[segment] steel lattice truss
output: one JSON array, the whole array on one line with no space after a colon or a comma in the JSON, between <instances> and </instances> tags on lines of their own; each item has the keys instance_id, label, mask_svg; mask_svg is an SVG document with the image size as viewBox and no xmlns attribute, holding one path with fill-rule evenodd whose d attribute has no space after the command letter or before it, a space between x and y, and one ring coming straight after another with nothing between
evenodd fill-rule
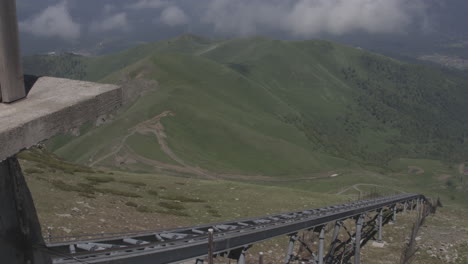
<instances>
[{"instance_id":1,"label":"steel lattice truss","mask_svg":"<svg viewBox=\"0 0 468 264\"><path fill-rule=\"evenodd\" d=\"M364 218L366 214L390 208L394 208L401 203L405 205L418 201L424 201L426 197L416 194L400 194L400 195L335 205L327 207L286 213L262 217L232 221L215 224L175 229L128 233L113 237L82 240L78 238L68 238L72 241L47 244L47 248L53 257L53 263L57 264L80 263L116 263L123 264L127 263L152 264L178 262L207 256L208 240L208 230L213 228L214 232L213 254L230 256L240 253L253 244L276 237L287 235L292 236L301 230L309 230L326 225L331 222L339 223L347 219L356 218ZM364 224L364 228L370 223L376 222L374 218ZM333 250L339 252L340 246Z\"/></svg>"}]
</instances>

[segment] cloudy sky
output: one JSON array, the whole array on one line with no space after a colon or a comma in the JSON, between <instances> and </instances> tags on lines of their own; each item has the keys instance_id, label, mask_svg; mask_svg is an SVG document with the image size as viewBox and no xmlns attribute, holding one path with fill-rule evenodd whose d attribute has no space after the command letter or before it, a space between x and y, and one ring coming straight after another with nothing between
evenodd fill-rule
<instances>
[{"instance_id":1,"label":"cloudy sky","mask_svg":"<svg viewBox=\"0 0 468 264\"><path fill-rule=\"evenodd\" d=\"M45 42L54 40L62 45L80 43L101 38L114 38L125 36L137 41L152 41L175 36L185 33L193 33L207 36L226 37L257 35L270 35L275 37L299 39L316 37L321 34L340 35L356 32L363 32L371 34L408 34L411 30L426 31L430 30L431 24L428 12L427 0L33 0L17 0L21 34L27 41Z\"/></svg>"}]
</instances>

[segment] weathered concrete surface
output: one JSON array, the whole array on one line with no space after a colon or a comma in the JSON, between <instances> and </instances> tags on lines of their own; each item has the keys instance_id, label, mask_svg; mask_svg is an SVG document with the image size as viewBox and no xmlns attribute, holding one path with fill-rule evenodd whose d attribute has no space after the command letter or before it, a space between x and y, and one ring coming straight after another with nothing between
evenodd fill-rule
<instances>
[{"instance_id":1,"label":"weathered concrete surface","mask_svg":"<svg viewBox=\"0 0 468 264\"><path fill-rule=\"evenodd\" d=\"M16 0L1 0L0 3L0 101L7 102L9 103L20 99L26 96L24 85L22 66L21 64L17 21L16 8Z\"/></svg>"},{"instance_id":2,"label":"weathered concrete surface","mask_svg":"<svg viewBox=\"0 0 468 264\"><path fill-rule=\"evenodd\" d=\"M10 104L0 104L0 161L4 160L9 157L13 156L22 150L30 147L59 133L78 127L86 121L95 120L100 116L108 114L114 111L120 107L122 103L122 91L118 86L55 78L47 77L42 77L37 80L26 99Z\"/></svg>"},{"instance_id":3,"label":"weathered concrete surface","mask_svg":"<svg viewBox=\"0 0 468 264\"><path fill-rule=\"evenodd\" d=\"M41 229L32 197L26 183L19 164L17 158L10 158L0 163L0 259L0 263L7 263L14 264L18 263L43 264L52 263L49 255L44 249L45 244L41 233Z\"/></svg>"}]
</instances>

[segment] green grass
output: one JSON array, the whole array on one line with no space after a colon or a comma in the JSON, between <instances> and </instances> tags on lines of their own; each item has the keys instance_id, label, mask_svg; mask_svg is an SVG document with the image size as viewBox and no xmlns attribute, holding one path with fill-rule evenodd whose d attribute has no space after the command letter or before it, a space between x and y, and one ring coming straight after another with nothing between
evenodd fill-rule
<instances>
[{"instance_id":1,"label":"green grass","mask_svg":"<svg viewBox=\"0 0 468 264\"><path fill-rule=\"evenodd\" d=\"M170 111L176 115L161 119L170 149L186 163L216 172L296 178L320 172L363 167L391 167L390 162L401 157L451 161L457 161L468 155L468 144L464 136L468 128L467 82L455 76L423 66L411 65L357 49L319 40L294 42L257 38L236 39L220 42L190 36L136 47L116 54L92 58L74 58L85 71L84 79L115 82L121 79L147 78L159 82L159 89L147 92L133 104L125 107L115 118L114 122L93 129L77 138L59 138L53 146L56 153L74 162L87 163L105 155L117 147L135 126L165 111ZM136 133L123 143L142 158L175 164L161 149L155 137ZM121 165L135 171L152 171L149 164ZM214 45L218 47L199 56L198 53ZM129 151L124 147L118 155L126 156ZM47 65L53 68L53 61L47 57ZM65 63L61 58L56 65Z\"/></svg>"}]
</instances>

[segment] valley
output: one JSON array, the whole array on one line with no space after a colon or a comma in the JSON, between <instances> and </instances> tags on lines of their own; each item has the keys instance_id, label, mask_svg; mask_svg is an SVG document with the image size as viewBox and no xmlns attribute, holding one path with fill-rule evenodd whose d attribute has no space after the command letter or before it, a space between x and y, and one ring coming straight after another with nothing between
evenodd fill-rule
<instances>
[{"instance_id":1,"label":"valley","mask_svg":"<svg viewBox=\"0 0 468 264\"><path fill-rule=\"evenodd\" d=\"M49 75L118 84L124 88L125 105L117 113L45 142L41 147L24 152L19 156L39 211L44 233L52 236L165 228L257 216L405 192L420 193L443 201L442 213L431 217L421 233L424 239L414 263L440 263L448 258L453 263L462 263L468 240L466 217L468 210L466 177L462 163L468 155L467 135L468 123L467 110L468 82L459 76L430 67L405 63L376 54L326 41L287 41L258 37L218 41L185 34L178 38L139 46L119 53L97 57L83 57L69 54L27 56L23 61L28 74ZM381 250L370 248L368 257L384 254L396 263L414 216L402 216L403 227L389 227L387 247ZM273 251L286 241L274 240L252 252L267 251L272 262L285 256ZM459 234L461 239L451 243L432 233Z\"/></svg>"}]
</instances>

